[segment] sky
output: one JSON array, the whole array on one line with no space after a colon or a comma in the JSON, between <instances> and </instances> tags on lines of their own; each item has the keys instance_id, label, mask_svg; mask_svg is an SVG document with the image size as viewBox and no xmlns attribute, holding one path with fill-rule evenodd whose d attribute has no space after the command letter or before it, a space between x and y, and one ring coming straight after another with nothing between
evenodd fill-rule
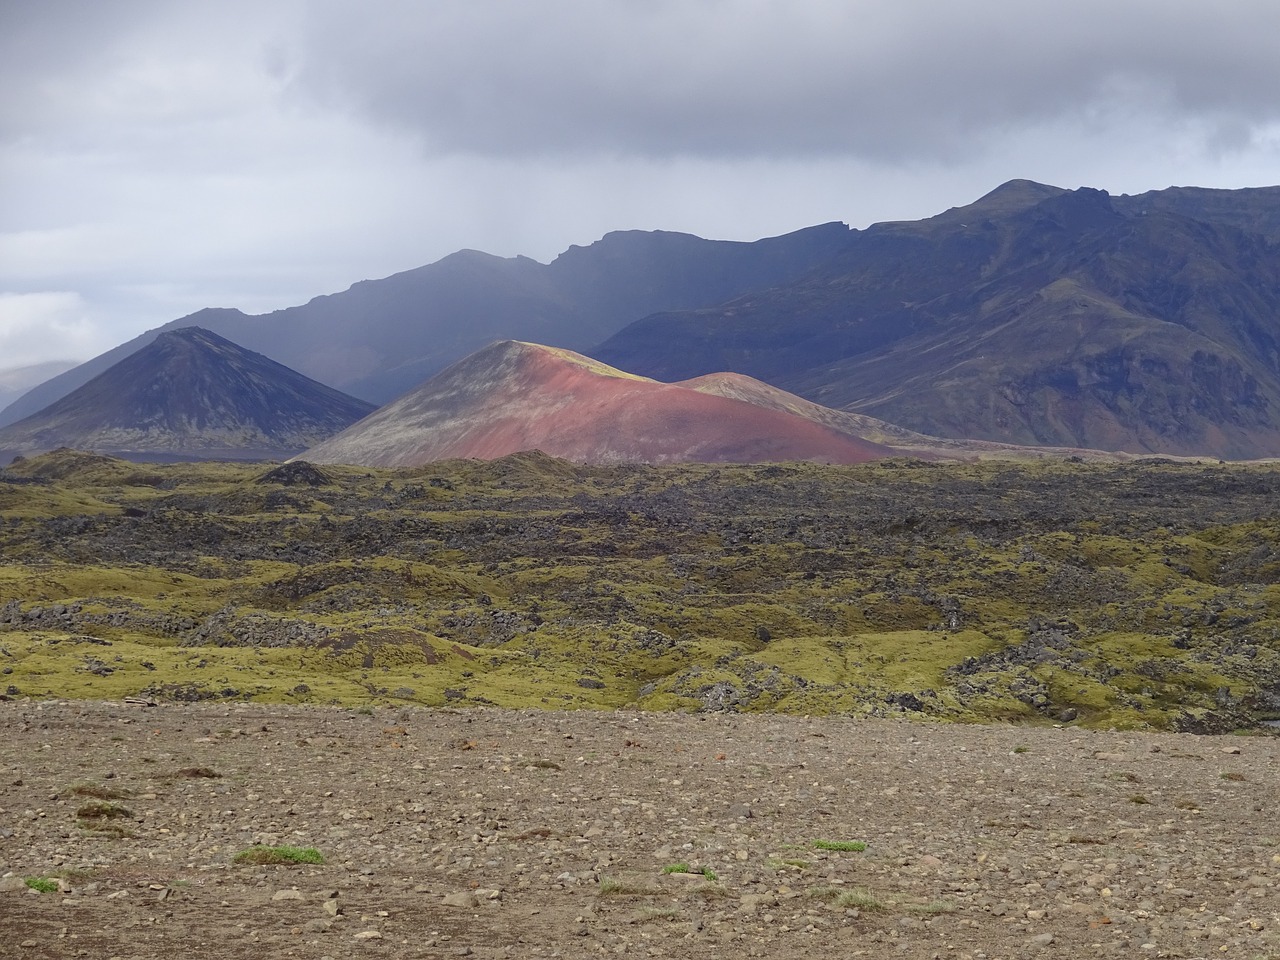
<instances>
[{"instance_id":1,"label":"sky","mask_svg":"<svg viewBox=\"0 0 1280 960\"><path fill-rule=\"evenodd\" d=\"M572 244L586 245L613 229L665 229L721 239L752 240L838 219L860 229L876 221L922 218L974 200L1013 177L1131 194L1178 184L1231 188L1280 184L1280 4L1266 0L804 0L0 0L0 370L51 359L84 360L148 329L211 305L265 312L428 263L464 247L547 262Z\"/></svg>"}]
</instances>

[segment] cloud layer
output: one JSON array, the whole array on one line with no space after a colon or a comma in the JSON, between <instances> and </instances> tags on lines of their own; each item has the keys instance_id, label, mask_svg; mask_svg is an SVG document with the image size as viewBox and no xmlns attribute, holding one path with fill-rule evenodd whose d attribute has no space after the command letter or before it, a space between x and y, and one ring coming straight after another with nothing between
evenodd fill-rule
<instances>
[{"instance_id":1,"label":"cloud layer","mask_svg":"<svg viewBox=\"0 0 1280 960\"><path fill-rule=\"evenodd\" d=\"M322 2L307 25L297 84L327 103L412 129L430 151L499 155L774 157L850 156L898 162L945 161L977 153L1009 129L1062 121L1097 122L1130 113L1219 125L1236 137L1278 119L1280 7L1268 2L1237 2L1222 7L1197 3L1079 0L1071 4L1029 4L1024 1L850 3L845 0L657 0L653 2L437 0L431 4L392 0L375 17L351 3Z\"/></svg>"},{"instance_id":2,"label":"cloud layer","mask_svg":"<svg viewBox=\"0 0 1280 960\"><path fill-rule=\"evenodd\" d=\"M1274 182L1280 146L1280 7L1270 1L1029 4L1012 0L843 0L431 0L168 3L157 0L46 0L3 5L0 60L0 334L0 368L100 350L159 323L212 304L261 312L436 259L463 246L548 259L572 243L587 243L610 229L663 228L747 240L837 218L854 224L924 216L971 200L1012 176L1133 193L1177 183L1229 187Z\"/></svg>"}]
</instances>

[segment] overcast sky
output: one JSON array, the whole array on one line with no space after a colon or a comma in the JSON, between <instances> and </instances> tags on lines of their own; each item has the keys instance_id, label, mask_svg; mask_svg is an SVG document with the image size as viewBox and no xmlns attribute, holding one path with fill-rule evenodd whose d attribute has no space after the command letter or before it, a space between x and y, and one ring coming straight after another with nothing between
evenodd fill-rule
<instances>
[{"instance_id":1,"label":"overcast sky","mask_svg":"<svg viewBox=\"0 0 1280 960\"><path fill-rule=\"evenodd\" d=\"M754 239L836 219L860 228L878 220L916 219L968 202L1013 177L1128 194L1174 185L1241 187L1280 183L1280 3L1268 0L1070 0L1046 5L1019 0L71 0L0 0L0 369L48 359L84 359L149 328L209 305L263 312L426 263L465 247L544 260L614 229L668 229L727 239Z\"/></svg>"}]
</instances>

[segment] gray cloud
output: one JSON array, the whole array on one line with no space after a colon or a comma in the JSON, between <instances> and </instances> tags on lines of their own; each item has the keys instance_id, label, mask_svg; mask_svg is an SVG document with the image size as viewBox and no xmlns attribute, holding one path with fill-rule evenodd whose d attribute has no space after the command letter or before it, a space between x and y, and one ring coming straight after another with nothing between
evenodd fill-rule
<instances>
[{"instance_id":1,"label":"gray cloud","mask_svg":"<svg viewBox=\"0 0 1280 960\"><path fill-rule=\"evenodd\" d=\"M1196 118L1237 130L1271 122L1280 114L1280 7L1268 0L1226 3L1079 0L1070 4L1032 4L1024 0L852 2L848 0L657 0L607 3L596 0L392 1L368 8L337 1L314 4L305 31L295 89L322 102L414 130L428 151L523 156L530 154L773 157L845 154L889 160L969 154L1010 126L1129 112Z\"/></svg>"}]
</instances>

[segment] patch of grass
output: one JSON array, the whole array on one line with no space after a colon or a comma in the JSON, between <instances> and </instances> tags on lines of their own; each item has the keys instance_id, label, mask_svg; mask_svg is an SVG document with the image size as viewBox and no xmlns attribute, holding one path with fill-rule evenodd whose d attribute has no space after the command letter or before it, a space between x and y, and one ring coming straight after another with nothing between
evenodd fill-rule
<instances>
[{"instance_id":1,"label":"patch of grass","mask_svg":"<svg viewBox=\"0 0 1280 960\"><path fill-rule=\"evenodd\" d=\"M817 839L810 843L816 849L829 851L848 852L864 852L867 848L867 843L860 841L836 841Z\"/></svg>"},{"instance_id":2,"label":"patch of grass","mask_svg":"<svg viewBox=\"0 0 1280 960\"><path fill-rule=\"evenodd\" d=\"M554 761L543 759L536 759L525 765L530 768L554 770L558 771L563 770L562 766Z\"/></svg>"},{"instance_id":3,"label":"patch of grass","mask_svg":"<svg viewBox=\"0 0 1280 960\"><path fill-rule=\"evenodd\" d=\"M1129 796L1128 800L1132 803L1142 805L1146 805L1152 802L1142 794L1134 794Z\"/></svg>"},{"instance_id":4,"label":"patch of grass","mask_svg":"<svg viewBox=\"0 0 1280 960\"><path fill-rule=\"evenodd\" d=\"M1012 753L1017 754L1021 754L1026 753L1030 750L1027 746L1023 745L1018 745L1013 748Z\"/></svg>"},{"instance_id":5,"label":"patch of grass","mask_svg":"<svg viewBox=\"0 0 1280 960\"><path fill-rule=\"evenodd\" d=\"M663 875L674 874L697 874L702 876L708 880L714 882L718 881L718 876L709 866L704 866L696 868L685 862L680 862L667 865L662 868Z\"/></svg>"},{"instance_id":6,"label":"patch of grass","mask_svg":"<svg viewBox=\"0 0 1280 960\"><path fill-rule=\"evenodd\" d=\"M274 846L256 845L239 853L233 858L233 862L242 864L265 865L323 864L325 860L322 854L314 848L303 848L291 846Z\"/></svg>"},{"instance_id":7,"label":"patch of grass","mask_svg":"<svg viewBox=\"0 0 1280 960\"><path fill-rule=\"evenodd\" d=\"M1236 782L1242 782L1246 780L1245 775L1237 772L1222 772L1219 777L1224 780Z\"/></svg>"},{"instance_id":8,"label":"patch of grass","mask_svg":"<svg viewBox=\"0 0 1280 960\"><path fill-rule=\"evenodd\" d=\"M28 877L23 880L27 887L41 893L50 893L57 892L59 888L57 881L46 877Z\"/></svg>"}]
</instances>

